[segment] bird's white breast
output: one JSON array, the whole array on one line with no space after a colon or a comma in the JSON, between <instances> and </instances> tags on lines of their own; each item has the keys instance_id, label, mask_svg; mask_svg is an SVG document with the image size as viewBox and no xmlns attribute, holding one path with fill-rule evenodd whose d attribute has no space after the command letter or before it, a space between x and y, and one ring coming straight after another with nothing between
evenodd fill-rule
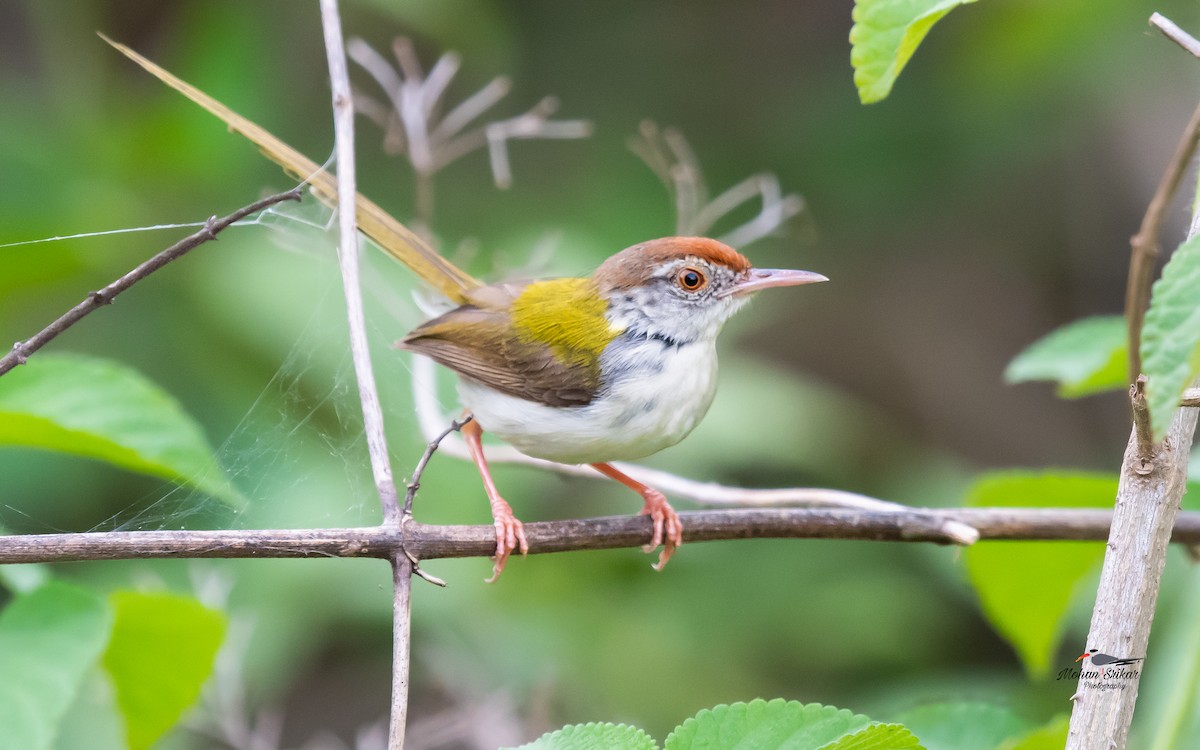
<instances>
[{"instance_id":1,"label":"bird's white breast","mask_svg":"<svg viewBox=\"0 0 1200 750\"><path fill-rule=\"evenodd\" d=\"M592 463L643 458L684 439L706 414L716 390L717 364L714 339L704 339L681 345L656 339L617 338L602 355L601 369L604 386L591 403L576 407L553 407L500 393L470 379L460 380L460 397L484 430L491 432L527 455L562 463Z\"/></svg>"}]
</instances>

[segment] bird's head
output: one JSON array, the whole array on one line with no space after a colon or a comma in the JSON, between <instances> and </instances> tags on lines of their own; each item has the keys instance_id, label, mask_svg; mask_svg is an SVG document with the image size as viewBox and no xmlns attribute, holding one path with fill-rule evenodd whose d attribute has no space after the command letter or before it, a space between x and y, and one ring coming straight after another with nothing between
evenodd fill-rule
<instances>
[{"instance_id":1,"label":"bird's head","mask_svg":"<svg viewBox=\"0 0 1200 750\"><path fill-rule=\"evenodd\" d=\"M826 276L808 271L754 268L745 257L725 244L708 238L670 237L640 243L613 255L598 268L593 278L597 289L608 305L608 318L611 323L626 330L661 336L680 343L715 338L727 320L746 303L754 292L771 287L790 286L827 281Z\"/></svg>"}]
</instances>

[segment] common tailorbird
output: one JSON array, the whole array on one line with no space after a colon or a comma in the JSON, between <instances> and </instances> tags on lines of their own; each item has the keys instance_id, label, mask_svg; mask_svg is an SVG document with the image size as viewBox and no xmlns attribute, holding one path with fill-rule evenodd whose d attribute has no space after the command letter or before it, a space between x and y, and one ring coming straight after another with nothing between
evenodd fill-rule
<instances>
[{"instance_id":1,"label":"common tailorbird","mask_svg":"<svg viewBox=\"0 0 1200 750\"><path fill-rule=\"evenodd\" d=\"M640 493L654 525L650 549L664 545L657 567L664 565L683 539L680 520L663 495L616 470L609 462L644 457L683 440L705 414L715 393L717 363L714 340L724 324L757 289L827 281L823 275L805 271L754 269L742 254L709 238L669 237L632 246L607 259L590 278L568 278L517 284L484 285L442 257L428 242L361 195L354 196L359 230L459 307L415 329L398 344L431 357L461 375L460 395L475 419L462 428L493 508L497 541L493 581L514 549L528 550L522 526L495 487L483 455L481 432L486 428L530 456L566 463L586 463ZM122 44L110 44L259 146L263 154L295 174L302 174L320 200L335 204L339 189L332 175L269 132Z\"/></svg>"},{"instance_id":2,"label":"common tailorbird","mask_svg":"<svg viewBox=\"0 0 1200 750\"><path fill-rule=\"evenodd\" d=\"M464 304L416 328L397 345L427 356L458 373L461 404L475 417L462 431L482 478L495 521L497 545L492 581L500 574L513 550L529 551L523 527L494 485L480 439L485 429L527 455L565 464L587 464L641 494L654 527L649 550L664 545L656 568L662 567L682 541L682 523L664 495L615 469L610 462L642 458L680 442L701 421L713 399L717 383L716 339L726 321L759 289L827 281L823 275L806 271L753 268L743 255L714 239L671 236L634 245L610 257L589 277L487 285L468 290Z\"/></svg>"}]
</instances>

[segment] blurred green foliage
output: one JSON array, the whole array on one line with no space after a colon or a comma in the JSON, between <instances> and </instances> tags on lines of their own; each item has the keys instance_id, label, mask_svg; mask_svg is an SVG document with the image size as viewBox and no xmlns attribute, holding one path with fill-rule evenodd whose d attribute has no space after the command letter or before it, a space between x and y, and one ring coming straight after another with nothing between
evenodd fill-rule
<instances>
[{"instance_id":1,"label":"blurred green foliage","mask_svg":"<svg viewBox=\"0 0 1200 750\"><path fill-rule=\"evenodd\" d=\"M1107 391L1127 388L1128 352L1126 324L1123 315L1091 316L1066 324L1033 343L1010 362L1004 373L1005 380L1011 383L1045 380L1058 383L1057 394L1065 398L1077 398Z\"/></svg>"},{"instance_id":2,"label":"blurred green foliage","mask_svg":"<svg viewBox=\"0 0 1200 750\"><path fill-rule=\"evenodd\" d=\"M496 192L480 154L438 175L434 226L445 250L482 276L585 273L617 248L672 231L672 213L662 187L624 145L644 117L683 129L717 191L763 168L806 197L808 212L790 234L748 248L756 264L818 269L835 283L761 300L732 324L721 342L725 385L710 416L687 442L651 462L697 479L761 486L830 485L920 505L960 505L979 470L1053 465L1115 471L1128 430L1125 402L1115 394L1064 404L1043 386L1005 387L1003 367L1025 345L1070 319L1120 311L1130 236L1192 105L1196 66L1144 25L1154 9L1193 29L1200 21L1192 3L985 2L940 21L886 103L861 108L850 76L848 7L835 4L569 3L429 0L421 3L346 2L344 26L382 51L405 33L428 64L447 48L463 53L460 96L500 73L513 76L508 115L554 93L562 116L594 121L591 140L515 144L513 190ZM891 716L930 702L976 700L1007 707L1033 727L1061 712L1072 682L1027 680L1018 657L987 623L956 551L915 545L773 540L687 546L660 575L636 549L514 560L497 586L482 585L490 564L478 559L427 563L451 587L414 589L413 743L450 715L467 728L450 746L471 747L471 735L515 746L566 722L628 721L659 737L702 707L768 695L847 706L872 716ZM377 521L350 370L327 212L308 205L223 234L56 340L50 349L110 358L144 374L196 416L247 508L81 458L13 448L0 451L0 523L16 532L126 528L343 526ZM94 30L129 44L322 162L333 148L324 57L316 9L284 2L91 2L10 2L0 8L0 244L99 230L204 221L289 184L247 144L109 49ZM387 711L390 656L389 572L377 561L128 562L53 566L59 576L102 592L142 580L185 592L207 577L227 584L233 648L249 710L282 706L286 747L325 731L346 740ZM0 247L0 335L21 340L188 229ZM387 346L420 320L405 272L373 256L367 285L371 329L397 474L410 470L423 448L412 413L406 361ZM523 520L633 512L637 500L619 488L498 466L497 480ZM439 456L424 477L417 518L433 523L483 523L488 509L471 467ZM384 154L371 124L360 121L361 190L404 219L414 202L411 169ZM1173 710L1172 695L1194 695L1194 667L1147 691L1138 716L1168 717L1182 748L1200 737L1194 704ZM60 745L103 749L114 744L86 678ZM1182 554L1169 559L1159 618L1167 633L1188 608ZM1082 644L1090 599L1067 609L1056 665L1066 666ZM545 263L530 267L531 249L550 232L557 239ZM1162 723L1134 728L1148 748ZM1146 665L1171 661L1156 642ZM1182 212L1165 235L1182 237ZM189 746L181 732L163 746Z\"/></svg>"}]
</instances>

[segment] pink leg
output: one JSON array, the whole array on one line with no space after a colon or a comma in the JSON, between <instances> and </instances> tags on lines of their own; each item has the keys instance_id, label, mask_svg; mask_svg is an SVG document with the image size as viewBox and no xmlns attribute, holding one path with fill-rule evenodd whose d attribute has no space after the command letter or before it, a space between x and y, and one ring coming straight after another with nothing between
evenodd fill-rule
<instances>
[{"instance_id":1,"label":"pink leg","mask_svg":"<svg viewBox=\"0 0 1200 750\"><path fill-rule=\"evenodd\" d=\"M656 570L661 570L678 547L683 544L682 533L682 524L678 515L661 492L639 482L621 472L608 463L594 463L593 467L602 474L619 482L643 496L645 504L640 514L651 516L653 524L653 534L650 544L643 549L648 553L662 543L663 547L657 564L653 566Z\"/></svg>"},{"instance_id":2,"label":"pink leg","mask_svg":"<svg viewBox=\"0 0 1200 750\"><path fill-rule=\"evenodd\" d=\"M503 570L510 554L517 549L524 555L528 553L528 545L523 529L523 524L514 515L511 507L500 495L490 473L484 454L481 440L482 430L478 423L472 420L462 427L462 433L472 458L481 475L485 490L490 502L495 525L497 544L492 576L486 582L495 582Z\"/></svg>"}]
</instances>

